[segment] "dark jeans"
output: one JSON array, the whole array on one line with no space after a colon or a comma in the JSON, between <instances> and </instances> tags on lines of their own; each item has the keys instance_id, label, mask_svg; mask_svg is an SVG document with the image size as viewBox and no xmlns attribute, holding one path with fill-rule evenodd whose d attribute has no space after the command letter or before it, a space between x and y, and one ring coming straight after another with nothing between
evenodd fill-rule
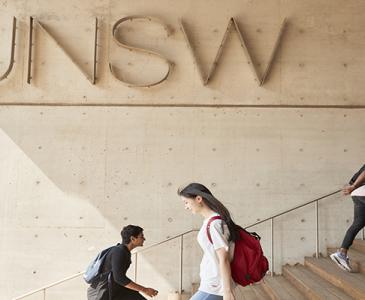
<instances>
[{"instance_id":1,"label":"dark jeans","mask_svg":"<svg viewBox=\"0 0 365 300\"><path fill-rule=\"evenodd\" d=\"M353 241L358 233L365 225L365 197L355 196L352 197L353 200L354 206L354 219L352 224L348 229L345 236L341 246L341 248L348 249L349 249L353 242Z\"/></svg>"}]
</instances>

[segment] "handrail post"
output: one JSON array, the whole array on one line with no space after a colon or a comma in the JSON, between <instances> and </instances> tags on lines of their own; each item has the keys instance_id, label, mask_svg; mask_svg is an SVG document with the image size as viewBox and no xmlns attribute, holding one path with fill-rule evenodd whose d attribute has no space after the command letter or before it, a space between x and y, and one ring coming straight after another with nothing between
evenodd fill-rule
<instances>
[{"instance_id":1,"label":"handrail post","mask_svg":"<svg viewBox=\"0 0 365 300\"><path fill-rule=\"evenodd\" d=\"M181 295L183 290L182 285L183 287L183 237L185 236L181 235L180 240L180 264L179 269L180 273L179 280L179 294Z\"/></svg>"},{"instance_id":2,"label":"handrail post","mask_svg":"<svg viewBox=\"0 0 365 300\"><path fill-rule=\"evenodd\" d=\"M365 228L363 228L362 231L362 240L365 240Z\"/></svg>"},{"instance_id":3,"label":"handrail post","mask_svg":"<svg viewBox=\"0 0 365 300\"><path fill-rule=\"evenodd\" d=\"M134 280L136 283L137 279L137 254L138 254L136 251L135 255L135 259L134 274Z\"/></svg>"},{"instance_id":4,"label":"handrail post","mask_svg":"<svg viewBox=\"0 0 365 300\"><path fill-rule=\"evenodd\" d=\"M319 222L318 205L318 201L316 201L315 204L315 210L316 226L316 247L315 245L316 252L315 254L316 258L319 258Z\"/></svg>"},{"instance_id":5,"label":"handrail post","mask_svg":"<svg viewBox=\"0 0 365 300\"><path fill-rule=\"evenodd\" d=\"M44 288L43 291L43 300L46 300L46 288Z\"/></svg>"},{"instance_id":6,"label":"handrail post","mask_svg":"<svg viewBox=\"0 0 365 300\"><path fill-rule=\"evenodd\" d=\"M271 276L274 276L274 218L271 218Z\"/></svg>"}]
</instances>

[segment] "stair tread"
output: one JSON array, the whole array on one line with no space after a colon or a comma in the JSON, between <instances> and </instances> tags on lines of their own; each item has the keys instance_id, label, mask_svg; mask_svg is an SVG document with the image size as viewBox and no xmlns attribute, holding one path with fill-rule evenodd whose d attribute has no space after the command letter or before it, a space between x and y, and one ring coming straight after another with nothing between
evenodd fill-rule
<instances>
[{"instance_id":1,"label":"stair tread","mask_svg":"<svg viewBox=\"0 0 365 300\"><path fill-rule=\"evenodd\" d=\"M344 292L316 274L303 266L304 265L299 265L295 266L286 266L283 268L285 276L287 274L294 277L295 280L303 287L302 291L306 293L308 292L317 296L322 299L345 300L349 300L353 299L353 298L344 293Z\"/></svg>"},{"instance_id":2,"label":"stair tread","mask_svg":"<svg viewBox=\"0 0 365 300\"><path fill-rule=\"evenodd\" d=\"M250 285L251 289L253 289L256 294L258 298L258 299L269 300L270 298L266 293L264 289L263 290L263 286L262 283L258 283L260 284L255 284L251 286Z\"/></svg>"},{"instance_id":3,"label":"stair tread","mask_svg":"<svg viewBox=\"0 0 365 300\"><path fill-rule=\"evenodd\" d=\"M319 276L323 275L327 275L325 279L329 281L333 284L349 293L349 290L355 290L357 295L361 295L365 300L365 276L360 273L350 273L342 270L333 262L328 258L322 258L318 259L309 257L305 257L305 265L309 267L313 266L319 269L317 273Z\"/></svg>"},{"instance_id":4,"label":"stair tread","mask_svg":"<svg viewBox=\"0 0 365 300\"><path fill-rule=\"evenodd\" d=\"M238 295L240 296L236 298L247 300L256 300L258 299L256 293L248 286L244 287L240 287L238 291L236 291L236 295L238 296Z\"/></svg>"},{"instance_id":5,"label":"stair tread","mask_svg":"<svg viewBox=\"0 0 365 300\"><path fill-rule=\"evenodd\" d=\"M269 300L270 298L263 289L261 284L255 284L250 286L242 287L240 286L236 288L236 295L238 296L237 299L248 300Z\"/></svg>"},{"instance_id":6,"label":"stair tread","mask_svg":"<svg viewBox=\"0 0 365 300\"><path fill-rule=\"evenodd\" d=\"M263 282L264 286L268 287L275 295L274 299L287 300L294 300L292 299L300 300L304 300L306 299L289 281L282 276L276 276L272 277L268 276L266 277L265 277Z\"/></svg>"},{"instance_id":7,"label":"stair tread","mask_svg":"<svg viewBox=\"0 0 365 300\"><path fill-rule=\"evenodd\" d=\"M250 287L255 291L255 292L258 297L258 299L266 300L270 300L270 298L268 294L267 295L262 285L262 283L258 283L260 284L255 284Z\"/></svg>"},{"instance_id":8,"label":"stair tread","mask_svg":"<svg viewBox=\"0 0 365 300\"><path fill-rule=\"evenodd\" d=\"M355 239L353 243L352 248L353 249L357 250L363 253L365 253L365 240L363 240Z\"/></svg>"}]
</instances>

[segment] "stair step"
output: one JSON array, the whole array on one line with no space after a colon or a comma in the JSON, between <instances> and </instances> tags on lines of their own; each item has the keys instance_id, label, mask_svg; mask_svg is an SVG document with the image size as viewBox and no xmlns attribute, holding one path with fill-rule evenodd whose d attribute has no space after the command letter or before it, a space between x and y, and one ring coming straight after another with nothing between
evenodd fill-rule
<instances>
[{"instance_id":1,"label":"stair step","mask_svg":"<svg viewBox=\"0 0 365 300\"><path fill-rule=\"evenodd\" d=\"M326 280L342 290L355 299L365 299L365 275L358 273L350 273L345 271L341 269L333 262L328 258L322 258L318 259L309 257L305 257L304 265L317 274Z\"/></svg>"},{"instance_id":2,"label":"stair step","mask_svg":"<svg viewBox=\"0 0 365 300\"><path fill-rule=\"evenodd\" d=\"M261 282L260 284L256 284L244 287L238 286L235 290L236 299L245 300L270 300L270 298L263 288Z\"/></svg>"},{"instance_id":3,"label":"stair step","mask_svg":"<svg viewBox=\"0 0 365 300\"><path fill-rule=\"evenodd\" d=\"M365 253L365 240L363 240L355 239L352 246L351 247L351 248L360 252Z\"/></svg>"},{"instance_id":4,"label":"stair step","mask_svg":"<svg viewBox=\"0 0 365 300\"><path fill-rule=\"evenodd\" d=\"M273 276L275 277L266 276L262 282L262 286L267 294L269 295L272 300L304 300L306 299L287 279L282 276Z\"/></svg>"},{"instance_id":5,"label":"stair step","mask_svg":"<svg viewBox=\"0 0 365 300\"><path fill-rule=\"evenodd\" d=\"M365 253L352 249L351 247L348 252L348 255L350 259L350 265L354 272L360 272L365 274ZM328 248L328 255L329 255L337 251L337 249L335 248Z\"/></svg>"},{"instance_id":6,"label":"stair step","mask_svg":"<svg viewBox=\"0 0 365 300\"><path fill-rule=\"evenodd\" d=\"M297 288L304 294L306 295L307 299L316 300L324 299L333 300L349 300L354 299L347 295L341 290L311 271L302 265L298 265L294 266L283 266L283 275Z\"/></svg>"},{"instance_id":7,"label":"stair step","mask_svg":"<svg viewBox=\"0 0 365 300\"><path fill-rule=\"evenodd\" d=\"M261 281L260 283L252 285L250 287L256 294L259 300L269 300L270 298L266 292L265 291L263 287L263 285Z\"/></svg>"},{"instance_id":8,"label":"stair step","mask_svg":"<svg viewBox=\"0 0 365 300\"><path fill-rule=\"evenodd\" d=\"M181 294L180 294L177 292L170 292L168 295L167 299L170 300L186 300L190 299L192 295L189 293L184 292Z\"/></svg>"}]
</instances>

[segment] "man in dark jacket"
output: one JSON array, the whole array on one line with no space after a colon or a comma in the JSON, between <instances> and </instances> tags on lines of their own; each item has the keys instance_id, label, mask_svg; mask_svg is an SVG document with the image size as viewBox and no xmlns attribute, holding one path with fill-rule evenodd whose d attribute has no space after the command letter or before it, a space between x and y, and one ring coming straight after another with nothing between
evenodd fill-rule
<instances>
[{"instance_id":1,"label":"man in dark jacket","mask_svg":"<svg viewBox=\"0 0 365 300\"><path fill-rule=\"evenodd\" d=\"M347 271L351 272L351 268L349 264L349 259L347 255L347 252L356 236L361 229L365 227L365 164L358 172L354 174L349 183L343 190L343 194L347 195L351 194L353 200L354 206L354 219L352 225L348 229L346 233L340 249L335 253L331 254L330 257L339 267Z\"/></svg>"},{"instance_id":2,"label":"man in dark jacket","mask_svg":"<svg viewBox=\"0 0 365 300\"><path fill-rule=\"evenodd\" d=\"M145 287L134 282L125 275L131 263L131 250L137 247L142 246L145 240L142 227L132 225L128 225L122 229L121 234L122 240L122 244L119 244L111 249L106 256L105 261L102 267L102 274L99 280L90 286L88 290L88 300L146 300L139 292L141 292L149 297L153 297L157 295L158 291L152 288Z\"/></svg>"}]
</instances>

